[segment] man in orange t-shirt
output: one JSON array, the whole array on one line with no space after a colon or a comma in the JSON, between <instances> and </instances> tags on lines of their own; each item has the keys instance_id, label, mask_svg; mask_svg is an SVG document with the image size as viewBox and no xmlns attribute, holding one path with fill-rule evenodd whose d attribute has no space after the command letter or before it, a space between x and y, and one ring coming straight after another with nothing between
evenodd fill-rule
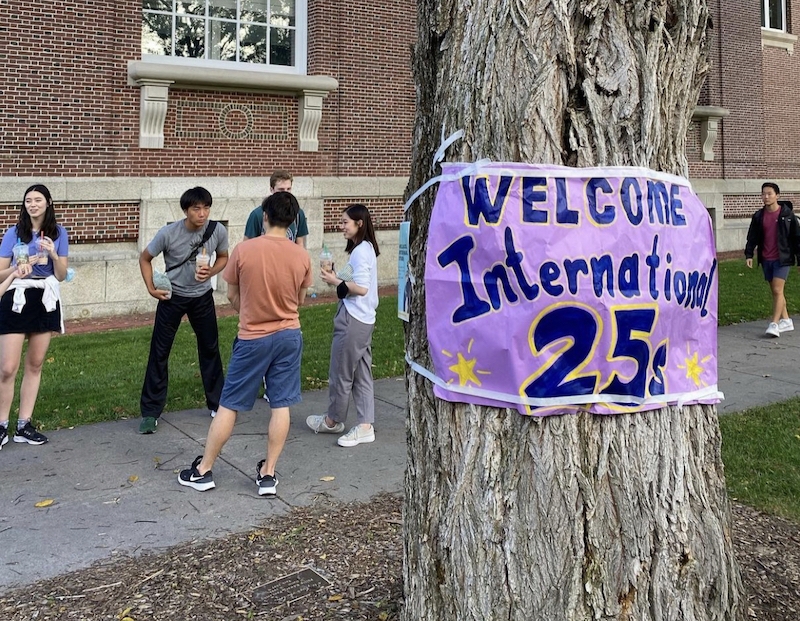
<instances>
[{"instance_id":1,"label":"man in orange t-shirt","mask_svg":"<svg viewBox=\"0 0 800 621\"><path fill-rule=\"evenodd\" d=\"M210 428L203 456L198 456L190 468L180 472L178 479L179 484L203 491L215 487L211 470L215 460L231 435L238 412L253 409L263 377L267 377L267 389L271 409L266 458L258 462L256 480L259 495L275 496L278 482L275 476L275 467L288 435L290 420L290 406L300 403L300 366L302 346L298 307L302 304L312 280L309 255L303 247L286 238L286 229L296 218L299 208L296 198L288 191L269 195L262 204L268 223L267 234L242 242L234 248L223 274L228 284L228 298L240 316L239 327L220 400L220 406Z\"/></svg>"}]
</instances>

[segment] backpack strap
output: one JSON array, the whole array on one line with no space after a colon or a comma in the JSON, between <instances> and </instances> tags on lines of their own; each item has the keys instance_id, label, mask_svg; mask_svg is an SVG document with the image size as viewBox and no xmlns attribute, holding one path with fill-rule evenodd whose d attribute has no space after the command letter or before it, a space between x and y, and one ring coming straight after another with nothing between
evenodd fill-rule
<instances>
[{"instance_id":1,"label":"backpack strap","mask_svg":"<svg viewBox=\"0 0 800 621\"><path fill-rule=\"evenodd\" d=\"M197 251L210 239L219 221L210 220L202 237L200 242L192 246L189 254L184 260L171 267L166 268L166 272L172 271L183 265L196 255Z\"/></svg>"}]
</instances>

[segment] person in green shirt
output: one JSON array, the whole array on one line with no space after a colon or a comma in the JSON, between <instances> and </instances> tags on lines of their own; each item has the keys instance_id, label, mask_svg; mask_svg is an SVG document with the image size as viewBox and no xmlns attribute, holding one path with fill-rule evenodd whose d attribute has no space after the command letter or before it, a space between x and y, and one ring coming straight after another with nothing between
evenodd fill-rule
<instances>
[{"instance_id":1,"label":"person in green shirt","mask_svg":"<svg viewBox=\"0 0 800 621\"><path fill-rule=\"evenodd\" d=\"M265 214L260 204L249 214L244 233L245 239L251 239L263 235L265 230ZM308 235L308 227L305 214L301 207L295 220L287 229L287 237L299 245L306 247L306 239ZM283 191L292 192L293 176L285 170L277 170L270 176L270 194Z\"/></svg>"}]
</instances>

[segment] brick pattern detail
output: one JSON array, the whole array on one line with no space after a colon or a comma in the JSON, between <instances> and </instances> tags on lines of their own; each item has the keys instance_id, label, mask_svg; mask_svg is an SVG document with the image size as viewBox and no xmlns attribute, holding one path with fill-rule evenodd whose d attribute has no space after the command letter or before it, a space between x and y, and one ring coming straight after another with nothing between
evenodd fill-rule
<instances>
[{"instance_id":1,"label":"brick pattern detail","mask_svg":"<svg viewBox=\"0 0 800 621\"><path fill-rule=\"evenodd\" d=\"M1 112L0 176L128 177L267 176L276 168L286 168L298 176L403 176L409 174L415 93L411 77L410 56L415 29L415 3L408 0L377 2L355 0L347 5L331 0L309 2L308 74L334 76L340 87L324 100L319 152L300 152L298 142L299 99L289 93L277 94L170 89L163 150L138 148L140 89L127 83L127 61L141 59L142 2L138 0L98 3L70 0L45 5L35 0L13 2L14 18L0 25L4 42L0 56L0 84L4 85ZM0 5L9 8L8 0L0 0Z\"/></svg>"},{"instance_id":2,"label":"brick pattern detail","mask_svg":"<svg viewBox=\"0 0 800 621\"><path fill-rule=\"evenodd\" d=\"M750 218L762 205L760 194L752 195L724 195L723 200L724 218L729 219L733 219ZM787 200L791 201L796 213L800 208L800 194L781 193L780 200Z\"/></svg>"},{"instance_id":3,"label":"brick pattern detail","mask_svg":"<svg viewBox=\"0 0 800 621\"><path fill-rule=\"evenodd\" d=\"M351 204L360 203L367 207L373 220L373 225L376 230L396 230L404 218L402 197L395 198L365 199L361 200L347 199L324 199L323 204L323 224L324 232L340 231L341 213Z\"/></svg>"},{"instance_id":4,"label":"brick pattern detail","mask_svg":"<svg viewBox=\"0 0 800 621\"><path fill-rule=\"evenodd\" d=\"M130 203L108 203L54 204L58 222L68 230L70 244L105 243L138 241L140 206L138 202ZM18 204L0 203L0 234L18 222L20 208Z\"/></svg>"},{"instance_id":5,"label":"brick pattern detail","mask_svg":"<svg viewBox=\"0 0 800 621\"><path fill-rule=\"evenodd\" d=\"M233 103L193 101L179 101L176 111L175 137L179 139L192 138L243 140L287 140L290 111L286 101L267 105L248 105Z\"/></svg>"}]
</instances>

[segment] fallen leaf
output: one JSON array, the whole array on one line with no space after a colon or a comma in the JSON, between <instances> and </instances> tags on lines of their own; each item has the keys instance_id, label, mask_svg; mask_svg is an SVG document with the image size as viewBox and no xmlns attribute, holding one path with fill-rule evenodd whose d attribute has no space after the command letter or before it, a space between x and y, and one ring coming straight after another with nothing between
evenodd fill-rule
<instances>
[{"instance_id":1,"label":"fallen leaf","mask_svg":"<svg viewBox=\"0 0 800 621\"><path fill-rule=\"evenodd\" d=\"M329 601L334 602L339 601L343 599L343 595L341 594L335 594L337 595L333 595L328 598Z\"/></svg>"},{"instance_id":2,"label":"fallen leaf","mask_svg":"<svg viewBox=\"0 0 800 621\"><path fill-rule=\"evenodd\" d=\"M335 477L333 476L324 476L320 478L320 481L329 482L335 480Z\"/></svg>"},{"instance_id":3,"label":"fallen leaf","mask_svg":"<svg viewBox=\"0 0 800 621\"><path fill-rule=\"evenodd\" d=\"M50 506L54 503L54 499L46 499L36 503L34 506L37 508L42 508Z\"/></svg>"},{"instance_id":4,"label":"fallen leaf","mask_svg":"<svg viewBox=\"0 0 800 621\"><path fill-rule=\"evenodd\" d=\"M128 477L129 484L130 483L135 483L140 478L136 475L132 475Z\"/></svg>"}]
</instances>

